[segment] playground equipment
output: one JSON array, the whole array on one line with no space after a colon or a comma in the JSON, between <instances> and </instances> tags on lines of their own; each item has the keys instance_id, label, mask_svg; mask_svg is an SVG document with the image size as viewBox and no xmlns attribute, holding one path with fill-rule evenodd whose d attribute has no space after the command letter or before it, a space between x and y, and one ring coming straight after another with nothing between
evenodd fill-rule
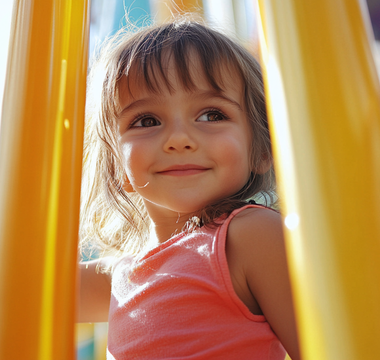
<instances>
[{"instance_id":1,"label":"playground equipment","mask_svg":"<svg viewBox=\"0 0 380 360\"><path fill-rule=\"evenodd\" d=\"M372 38L367 13L362 2L350 0L321 0L317 2L298 0L259 0L259 7L263 29L261 45L271 117L271 129L274 139L277 170L287 233L287 244L295 293L302 350L305 359L357 360L378 358L380 353L380 307L380 186L380 134L379 83L371 49Z\"/></svg>"},{"instance_id":2,"label":"playground equipment","mask_svg":"<svg viewBox=\"0 0 380 360\"><path fill-rule=\"evenodd\" d=\"M287 233L287 243L304 359L349 360L376 359L380 351L380 308L380 265L380 134L379 83L371 52L369 24L359 0L322 0L315 2L300 0L259 0L262 34L261 45L279 182ZM75 277L82 145L88 34L88 0L15 0L12 34L1 127L0 150L0 359L51 360L74 359ZM194 1L175 1L179 10L193 5Z\"/></svg>"},{"instance_id":3,"label":"playground equipment","mask_svg":"<svg viewBox=\"0 0 380 360\"><path fill-rule=\"evenodd\" d=\"M76 272L80 182L82 155L83 124L87 67L88 0L16 0L15 4L1 126L0 157L0 359L66 360L74 358L74 337Z\"/></svg>"}]
</instances>

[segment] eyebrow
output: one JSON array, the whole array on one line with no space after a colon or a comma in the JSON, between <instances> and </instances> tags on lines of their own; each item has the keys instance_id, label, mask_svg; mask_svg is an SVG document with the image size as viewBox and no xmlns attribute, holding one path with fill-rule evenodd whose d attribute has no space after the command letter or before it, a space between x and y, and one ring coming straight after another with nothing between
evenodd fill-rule
<instances>
[{"instance_id":1,"label":"eyebrow","mask_svg":"<svg viewBox=\"0 0 380 360\"><path fill-rule=\"evenodd\" d=\"M194 92L194 97L198 98L207 99L216 98L227 102L236 107L241 111L243 111L243 110L240 104L234 100L224 95L222 92L213 90L208 90L206 91Z\"/></svg>"},{"instance_id":2,"label":"eyebrow","mask_svg":"<svg viewBox=\"0 0 380 360\"><path fill-rule=\"evenodd\" d=\"M121 110L119 114L118 113L119 118L123 113L133 110L134 108L138 108L138 107L147 103L157 103L158 101L153 98L149 97L150 98L145 98L137 100L133 102Z\"/></svg>"},{"instance_id":3,"label":"eyebrow","mask_svg":"<svg viewBox=\"0 0 380 360\"><path fill-rule=\"evenodd\" d=\"M241 111L243 110L240 104L234 100L222 94L222 92L213 90L208 90L206 91L197 91L193 92L190 96L195 98L208 99L215 98L227 102L231 105L237 108ZM130 111L138 107L147 103L157 103L160 101L156 97L152 96L154 97L145 98L137 100L133 102L121 110L119 116L126 112Z\"/></svg>"}]
</instances>

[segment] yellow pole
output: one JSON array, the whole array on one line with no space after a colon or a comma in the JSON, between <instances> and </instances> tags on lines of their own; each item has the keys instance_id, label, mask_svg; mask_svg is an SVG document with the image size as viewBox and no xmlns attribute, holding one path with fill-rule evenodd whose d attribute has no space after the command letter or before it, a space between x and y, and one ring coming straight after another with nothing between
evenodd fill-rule
<instances>
[{"instance_id":1,"label":"yellow pole","mask_svg":"<svg viewBox=\"0 0 380 360\"><path fill-rule=\"evenodd\" d=\"M180 12L201 12L203 8L203 1L201 0L171 0L172 8L176 9Z\"/></svg>"},{"instance_id":2,"label":"yellow pole","mask_svg":"<svg viewBox=\"0 0 380 360\"><path fill-rule=\"evenodd\" d=\"M0 359L66 360L74 358L75 289L80 185L85 94L85 84L87 68L88 20L88 0L15 0L6 84L3 107L0 146Z\"/></svg>"},{"instance_id":3,"label":"yellow pole","mask_svg":"<svg viewBox=\"0 0 380 360\"><path fill-rule=\"evenodd\" d=\"M346 360L377 359L380 353L380 137L379 82L372 55L368 16L359 0L322 0L316 1L294 0L259 0L262 33L261 46L270 111L272 132L275 145L276 166L279 174L280 194L284 201L283 210L287 227L287 238L304 360Z\"/></svg>"},{"instance_id":4,"label":"yellow pole","mask_svg":"<svg viewBox=\"0 0 380 360\"><path fill-rule=\"evenodd\" d=\"M157 0L156 4L157 18L158 22L164 22L171 18L174 15L186 13L197 13L203 15L203 0Z\"/></svg>"}]
</instances>

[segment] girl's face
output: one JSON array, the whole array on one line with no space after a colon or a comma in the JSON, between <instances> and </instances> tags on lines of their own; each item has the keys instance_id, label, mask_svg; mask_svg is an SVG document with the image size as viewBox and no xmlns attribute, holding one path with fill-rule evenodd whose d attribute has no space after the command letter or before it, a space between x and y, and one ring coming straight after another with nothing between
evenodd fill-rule
<instances>
[{"instance_id":1,"label":"girl's face","mask_svg":"<svg viewBox=\"0 0 380 360\"><path fill-rule=\"evenodd\" d=\"M141 195L151 217L155 214L163 215L192 214L210 204L234 194L245 185L252 169L250 164L251 130L246 117L243 94L243 87L239 75L226 68L222 70L224 91L218 92L206 81L201 67L197 65L196 59L192 59L193 66L189 70L197 89L190 91L183 88L177 76L174 65L168 62L168 77L174 89L170 93L163 82L159 94L150 92L142 82L130 80L129 89L126 78L122 80L119 88L121 111L119 117L119 129L127 176L134 190Z\"/></svg>"}]
</instances>

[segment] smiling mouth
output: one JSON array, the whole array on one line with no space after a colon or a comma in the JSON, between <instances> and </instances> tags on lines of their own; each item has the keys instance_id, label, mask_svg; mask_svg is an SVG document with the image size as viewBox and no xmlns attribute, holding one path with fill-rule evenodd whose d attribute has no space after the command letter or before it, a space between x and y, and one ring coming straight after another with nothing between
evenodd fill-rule
<instances>
[{"instance_id":1,"label":"smiling mouth","mask_svg":"<svg viewBox=\"0 0 380 360\"><path fill-rule=\"evenodd\" d=\"M189 164L187 165L177 165L170 167L158 172L158 173L162 175L177 176L186 176L198 174L203 173L210 169L202 166Z\"/></svg>"}]
</instances>

